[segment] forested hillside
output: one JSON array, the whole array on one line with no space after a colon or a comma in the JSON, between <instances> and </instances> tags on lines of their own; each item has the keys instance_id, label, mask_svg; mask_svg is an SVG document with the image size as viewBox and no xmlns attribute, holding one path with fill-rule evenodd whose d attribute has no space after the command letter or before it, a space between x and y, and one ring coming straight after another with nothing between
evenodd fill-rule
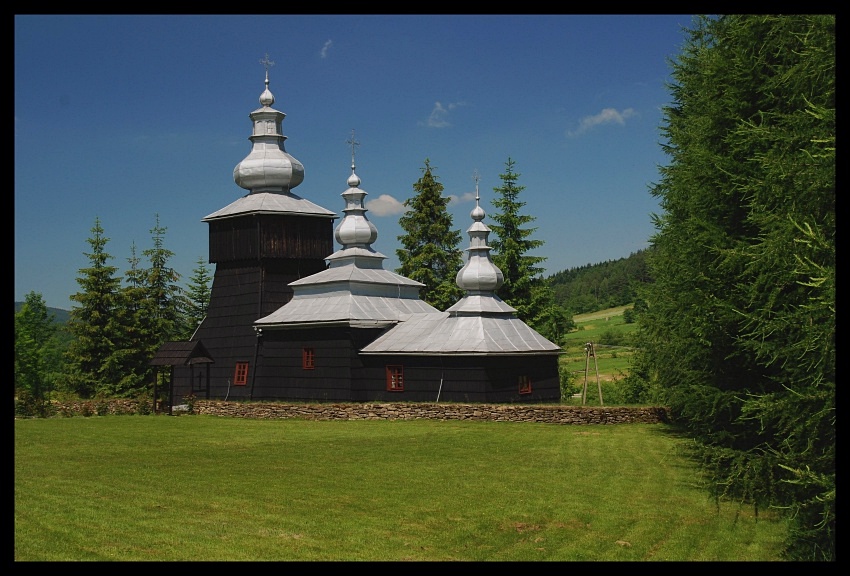
<instances>
[{"instance_id":1,"label":"forested hillside","mask_svg":"<svg viewBox=\"0 0 850 576\"><path fill-rule=\"evenodd\" d=\"M590 264L559 272L546 278L554 290L556 303L576 314L581 314L624 305L634 302L636 298L636 287L640 284L649 282L650 278L646 262L648 249L638 251L625 258L594 264Z\"/></svg>"},{"instance_id":2,"label":"forested hillside","mask_svg":"<svg viewBox=\"0 0 850 576\"><path fill-rule=\"evenodd\" d=\"M70 316L70 312L67 310L57 308L47 307L46 309L48 314L53 316L54 322L60 324L66 324ZM20 310L24 303L25 302L15 301L15 314Z\"/></svg>"}]
</instances>

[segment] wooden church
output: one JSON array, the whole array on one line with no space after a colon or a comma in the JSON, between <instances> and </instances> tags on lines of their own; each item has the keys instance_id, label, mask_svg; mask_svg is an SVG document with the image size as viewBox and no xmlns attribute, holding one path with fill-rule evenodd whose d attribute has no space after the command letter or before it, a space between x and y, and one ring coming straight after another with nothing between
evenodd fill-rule
<instances>
[{"instance_id":1,"label":"wooden church","mask_svg":"<svg viewBox=\"0 0 850 576\"><path fill-rule=\"evenodd\" d=\"M559 402L558 356L562 350L516 317L515 310L495 295L504 278L489 256L488 232L478 197L470 217L468 260L455 279L466 295L442 313L419 298L420 283L383 269L384 255L372 248L378 229L367 219L360 179L355 173L353 140L351 174L347 179L342 220L333 228L338 215L291 192L304 180L304 166L285 151L282 124L285 114L272 108L275 100L269 89L268 66L259 108L249 114L253 125L251 153L234 168L234 181L249 193L202 219L209 224L209 262L216 265L207 315L190 340L201 344L211 360L202 373L190 364L172 367L172 398L181 398L191 394L210 399L350 402L393 401L524 403ZM341 247L334 252L334 239Z\"/></svg>"}]
</instances>

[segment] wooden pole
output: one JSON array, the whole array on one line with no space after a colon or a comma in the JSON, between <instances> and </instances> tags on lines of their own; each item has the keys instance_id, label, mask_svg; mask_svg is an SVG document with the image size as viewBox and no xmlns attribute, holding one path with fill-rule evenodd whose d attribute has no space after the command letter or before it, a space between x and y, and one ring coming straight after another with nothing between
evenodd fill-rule
<instances>
[{"instance_id":1,"label":"wooden pole","mask_svg":"<svg viewBox=\"0 0 850 576\"><path fill-rule=\"evenodd\" d=\"M596 371L596 377L598 392L599 396L600 406L604 406L603 401L601 386L599 378L598 366L598 362L597 358L595 354L595 349L593 349L593 343L591 342L592 355L594 358L595 367Z\"/></svg>"},{"instance_id":2,"label":"wooden pole","mask_svg":"<svg viewBox=\"0 0 850 576\"><path fill-rule=\"evenodd\" d=\"M172 365L171 367L169 379L169 416L173 416L174 392L174 368Z\"/></svg>"},{"instance_id":3,"label":"wooden pole","mask_svg":"<svg viewBox=\"0 0 850 576\"><path fill-rule=\"evenodd\" d=\"M586 360L584 376L584 382L583 386L581 400L582 398L582 405L586 405L587 389L587 381L589 365L590 349L591 343L587 343L585 347L586 355Z\"/></svg>"}]
</instances>

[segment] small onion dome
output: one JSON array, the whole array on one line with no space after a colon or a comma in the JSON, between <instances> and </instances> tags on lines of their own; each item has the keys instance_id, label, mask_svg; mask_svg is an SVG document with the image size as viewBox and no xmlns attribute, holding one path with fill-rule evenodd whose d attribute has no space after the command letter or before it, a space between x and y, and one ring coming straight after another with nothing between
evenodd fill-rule
<instances>
[{"instance_id":1,"label":"small onion dome","mask_svg":"<svg viewBox=\"0 0 850 576\"><path fill-rule=\"evenodd\" d=\"M363 204L363 200L367 193L359 187L361 180L354 172L354 164L352 164L352 172L347 181L349 188L341 194L347 204L343 211L345 215L335 230L335 239L342 245L344 249L354 247L367 247L377 239L377 228L365 216L366 209Z\"/></svg>"},{"instance_id":2,"label":"small onion dome","mask_svg":"<svg viewBox=\"0 0 850 576\"><path fill-rule=\"evenodd\" d=\"M482 221L485 216L484 210L480 207L478 189L476 183L476 206L470 213L473 223L468 230L470 241L470 246L467 250L468 254L468 261L458 272L456 276L456 283L462 289L468 292L489 292L497 290L504 283L504 276L500 269L490 260L490 247L486 245L490 230Z\"/></svg>"}]
</instances>

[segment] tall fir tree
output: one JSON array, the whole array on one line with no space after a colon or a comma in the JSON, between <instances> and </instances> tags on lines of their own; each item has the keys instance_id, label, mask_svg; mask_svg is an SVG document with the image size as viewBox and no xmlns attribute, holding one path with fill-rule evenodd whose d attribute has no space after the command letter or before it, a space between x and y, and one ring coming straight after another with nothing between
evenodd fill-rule
<instances>
[{"instance_id":1,"label":"tall fir tree","mask_svg":"<svg viewBox=\"0 0 850 576\"><path fill-rule=\"evenodd\" d=\"M653 219L656 229L648 262L653 281L640 292L646 308L638 314L640 344L629 377L642 381L648 400L654 390L696 442L717 497L727 496L788 512L791 529L785 552L790 560L835 560L835 15L816 15L729 15L695 18L680 56L673 63L672 104L664 109L665 151L671 159L651 193L659 199L662 212Z\"/></svg>"},{"instance_id":2,"label":"tall fir tree","mask_svg":"<svg viewBox=\"0 0 850 576\"><path fill-rule=\"evenodd\" d=\"M135 241L131 245L131 255L127 260L129 265L124 277L124 285L118 295L114 321L119 330L114 340L115 348L109 359L110 369L118 375L116 379L106 384L105 394L118 397L133 397L143 392L152 381L154 370L149 364L151 357L149 352L153 345L153 335L146 330L147 324L145 316L146 310L145 270L140 267L140 259L137 254Z\"/></svg>"},{"instance_id":3,"label":"tall fir tree","mask_svg":"<svg viewBox=\"0 0 850 576\"><path fill-rule=\"evenodd\" d=\"M183 333L184 339L190 339L202 322L206 315L210 300L212 276L204 258L200 256L189 282L186 292L187 305Z\"/></svg>"},{"instance_id":4,"label":"tall fir tree","mask_svg":"<svg viewBox=\"0 0 850 576\"><path fill-rule=\"evenodd\" d=\"M50 379L47 373L47 356L49 342L56 330L53 314L49 314L41 293L31 292L25 296L25 300L19 311L15 313L14 370L14 383L16 392L25 391L38 401L44 399L50 388Z\"/></svg>"},{"instance_id":5,"label":"tall fir tree","mask_svg":"<svg viewBox=\"0 0 850 576\"><path fill-rule=\"evenodd\" d=\"M547 337L556 342L561 339L571 324L571 316L555 302L554 291L542 276L544 269L538 265L545 261L545 257L531 255L530 252L544 245L543 241L532 237L537 228L527 226L537 218L520 212L526 203L521 201L519 195L526 188L517 183L521 174L515 171L515 161L509 157L505 163L505 172L500 175L501 185L493 188L496 196L492 203L497 210L492 216L493 223L489 225L496 235L490 242L493 249L493 260L503 273L505 281L496 293L499 297L517 310L517 317L524 321Z\"/></svg>"},{"instance_id":6,"label":"tall fir tree","mask_svg":"<svg viewBox=\"0 0 850 576\"><path fill-rule=\"evenodd\" d=\"M397 237L404 248L395 250L401 265L395 272L426 285L420 290L420 298L440 310L444 310L453 304L463 295L456 283L456 275L463 265L462 252L458 247L461 239L460 230L453 229L453 219L447 208L449 198L442 195L444 188L433 171L430 161L426 158L422 176L413 186L415 194L403 203L407 210L399 222L405 234Z\"/></svg>"},{"instance_id":7,"label":"tall fir tree","mask_svg":"<svg viewBox=\"0 0 850 576\"><path fill-rule=\"evenodd\" d=\"M121 279L116 274L118 269L108 263L113 257L105 251L109 240L105 235L98 216L90 231L92 235L87 239L92 251L84 254L89 260L89 266L79 270L77 281L82 291L71 295L71 300L79 304L71 309L68 324L73 339L66 353L68 372L68 389L85 398L91 397L115 380L116 373L110 371L111 364L109 360L114 351L113 340L116 336L115 314Z\"/></svg>"},{"instance_id":8,"label":"tall fir tree","mask_svg":"<svg viewBox=\"0 0 850 576\"><path fill-rule=\"evenodd\" d=\"M149 267L143 272L145 295L144 302L147 326L146 331L150 333L152 338L151 359L163 342L177 339L180 333L184 306L183 291L179 284L180 274L168 264L175 253L165 247L164 239L167 228L160 225L159 214L155 214L155 226L151 229L152 247L143 251L143 255L148 259Z\"/></svg>"}]
</instances>

